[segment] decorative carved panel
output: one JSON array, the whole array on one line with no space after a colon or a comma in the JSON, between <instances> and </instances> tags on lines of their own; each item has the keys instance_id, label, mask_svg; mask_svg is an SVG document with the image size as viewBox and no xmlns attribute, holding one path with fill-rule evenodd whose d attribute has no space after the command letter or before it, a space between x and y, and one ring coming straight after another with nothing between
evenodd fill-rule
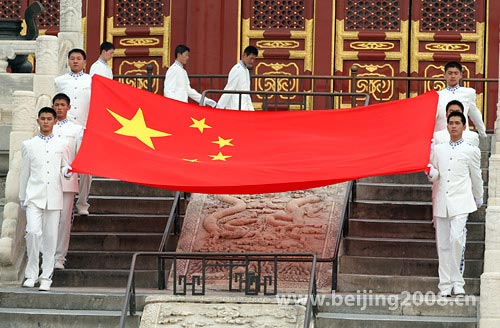
<instances>
[{"instance_id":1,"label":"decorative carved panel","mask_svg":"<svg viewBox=\"0 0 500 328\"><path fill-rule=\"evenodd\" d=\"M421 8L420 31L423 32L449 31L454 32L476 32L476 12L477 0L428 0L421 2Z\"/></svg>"},{"instance_id":2,"label":"decorative carved panel","mask_svg":"<svg viewBox=\"0 0 500 328\"><path fill-rule=\"evenodd\" d=\"M60 0L39 0L45 9L38 15L38 27L41 29L47 29L52 27L59 26L60 14Z\"/></svg>"},{"instance_id":3,"label":"decorative carved panel","mask_svg":"<svg viewBox=\"0 0 500 328\"><path fill-rule=\"evenodd\" d=\"M251 20L251 29L272 29L276 28L293 29L305 29L305 0L255 0L253 4Z\"/></svg>"},{"instance_id":4,"label":"decorative carved panel","mask_svg":"<svg viewBox=\"0 0 500 328\"><path fill-rule=\"evenodd\" d=\"M121 1L115 1L114 5L115 7L114 13L115 27L140 27L138 26L152 27L163 26L163 13L164 1L150 0L123 0Z\"/></svg>"},{"instance_id":5,"label":"decorative carved panel","mask_svg":"<svg viewBox=\"0 0 500 328\"><path fill-rule=\"evenodd\" d=\"M130 75L130 78L120 78L119 81L125 84L138 88L148 90L148 83L147 79L143 78L135 78L132 76L143 75L147 75L147 70L146 68L148 64L153 65L153 74L155 75L160 73L160 67L159 63L155 60L147 60L149 61L139 60L134 61L132 60L121 60L118 71L118 75ZM162 93L162 85L158 79L152 79L152 91L155 93Z\"/></svg>"},{"instance_id":6,"label":"decorative carved panel","mask_svg":"<svg viewBox=\"0 0 500 328\"><path fill-rule=\"evenodd\" d=\"M1 0L0 3L0 18L3 19L14 20L18 20L22 19L21 7L21 3L25 1L17 0Z\"/></svg>"},{"instance_id":7,"label":"decorative carved panel","mask_svg":"<svg viewBox=\"0 0 500 328\"><path fill-rule=\"evenodd\" d=\"M281 78L273 78L273 76L281 76L286 75L288 76L299 75L299 67L294 63L282 64L284 63L261 63L256 66L255 71L256 75L268 75L270 78L256 78L255 83L257 91L269 91L290 92L299 91L299 79L279 77ZM295 99L297 96L279 96L280 99ZM273 99L275 96L268 96L267 99ZM257 98L262 100L262 96L258 95Z\"/></svg>"},{"instance_id":8,"label":"decorative carved panel","mask_svg":"<svg viewBox=\"0 0 500 328\"><path fill-rule=\"evenodd\" d=\"M400 28L401 14L400 1L395 0L391 1L354 0L347 0L345 6L345 24L346 30L358 31L362 31L366 30L371 31L377 30L388 31L398 31Z\"/></svg>"}]
</instances>

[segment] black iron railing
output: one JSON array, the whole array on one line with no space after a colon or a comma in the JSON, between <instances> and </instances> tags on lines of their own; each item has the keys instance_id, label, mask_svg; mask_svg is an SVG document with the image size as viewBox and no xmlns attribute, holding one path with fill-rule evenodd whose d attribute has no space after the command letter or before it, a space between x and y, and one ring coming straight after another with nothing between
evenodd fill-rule
<instances>
[{"instance_id":1,"label":"black iron railing","mask_svg":"<svg viewBox=\"0 0 500 328\"><path fill-rule=\"evenodd\" d=\"M173 291L174 295L187 295L189 289L192 295L205 295L205 289L207 277L206 272L211 268L226 269L228 273L228 291L236 291L243 292L247 295L259 295L262 291L263 295L278 295L278 277L279 263L290 262L311 263L311 268L309 272L309 276L304 323L303 328L309 328L311 321L317 312L317 303L312 301L317 299L316 290L316 255L311 253L298 253L294 254L272 253L187 253L165 252L138 252L133 255L126 288L125 298L123 303L119 328L125 328L127 313L131 316L136 314L135 268L138 257L149 256L158 257L158 262L172 261L172 272L168 273L172 276ZM191 280L186 272L177 273L177 261L202 261L201 269L190 275ZM272 263L271 269L272 273L266 272L262 269L264 263ZM158 280L158 287L166 285L165 281L161 282L162 279L166 279L166 272ZM244 271L234 272L236 268ZM233 287L233 282L238 285Z\"/></svg>"}]
</instances>

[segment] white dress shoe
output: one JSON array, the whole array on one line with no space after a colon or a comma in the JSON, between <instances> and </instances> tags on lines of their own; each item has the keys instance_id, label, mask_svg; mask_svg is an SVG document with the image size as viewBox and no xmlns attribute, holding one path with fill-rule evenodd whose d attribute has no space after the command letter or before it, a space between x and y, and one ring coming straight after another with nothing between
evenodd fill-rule
<instances>
[{"instance_id":1,"label":"white dress shoe","mask_svg":"<svg viewBox=\"0 0 500 328\"><path fill-rule=\"evenodd\" d=\"M50 290L52 281L48 280L41 280L40 283L39 290L42 291L48 291Z\"/></svg>"},{"instance_id":2,"label":"white dress shoe","mask_svg":"<svg viewBox=\"0 0 500 328\"><path fill-rule=\"evenodd\" d=\"M37 279L27 278L22 285L24 287L29 288L33 288L38 281Z\"/></svg>"},{"instance_id":3,"label":"white dress shoe","mask_svg":"<svg viewBox=\"0 0 500 328\"><path fill-rule=\"evenodd\" d=\"M54 269L63 270L65 269L64 262L60 260L56 260L54 265Z\"/></svg>"},{"instance_id":4,"label":"white dress shoe","mask_svg":"<svg viewBox=\"0 0 500 328\"><path fill-rule=\"evenodd\" d=\"M439 296L442 297L451 297L452 291L451 287L450 289L443 290L439 292Z\"/></svg>"},{"instance_id":5,"label":"white dress shoe","mask_svg":"<svg viewBox=\"0 0 500 328\"><path fill-rule=\"evenodd\" d=\"M89 215L89 211L84 209L78 209L77 212L78 214L83 216L87 216Z\"/></svg>"},{"instance_id":6,"label":"white dress shoe","mask_svg":"<svg viewBox=\"0 0 500 328\"><path fill-rule=\"evenodd\" d=\"M465 291L463 287L454 287L454 289L453 290L455 295L459 296L463 296L465 295Z\"/></svg>"}]
</instances>

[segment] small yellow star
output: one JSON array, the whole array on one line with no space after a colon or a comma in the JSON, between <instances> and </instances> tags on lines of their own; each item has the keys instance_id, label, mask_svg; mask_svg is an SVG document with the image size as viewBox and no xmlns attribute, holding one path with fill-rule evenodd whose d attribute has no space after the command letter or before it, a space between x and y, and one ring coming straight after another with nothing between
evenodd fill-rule
<instances>
[{"instance_id":1,"label":"small yellow star","mask_svg":"<svg viewBox=\"0 0 500 328\"><path fill-rule=\"evenodd\" d=\"M188 127L190 127L199 129L199 130L202 134L204 131L204 129L212 128L212 127L206 124L205 121L206 119L204 118L200 120L197 120L193 118L190 119L193 121L193 124Z\"/></svg>"},{"instance_id":2,"label":"small yellow star","mask_svg":"<svg viewBox=\"0 0 500 328\"><path fill-rule=\"evenodd\" d=\"M211 159L215 161L215 160L226 161L226 158L229 158L233 156L227 156L223 155L220 151L217 155L208 155L213 158Z\"/></svg>"},{"instance_id":3,"label":"small yellow star","mask_svg":"<svg viewBox=\"0 0 500 328\"><path fill-rule=\"evenodd\" d=\"M171 134L149 128L146 124L143 113L141 108L139 108L133 118L130 120L115 113L109 109L107 109L110 114L123 126L114 132L121 135L135 137L152 149L155 149L154 145L151 138L156 137L160 137L171 136Z\"/></svg>"},{"instance_id":4,"label":"small yellow star","mask_svg":"<svg viewBox=\"0 0 500 328\"><path fill-rule=\"evenodd\" d=\"M189 159L183 158L184 162L185 161L193 163L198 162L200 161L197 159Z\"/></svg>"},{"instance_id":5,"label":"small yellow star","mask_svg":"<svg viewBox=\"0 0 500 328\"><path fill-rule=\"evenodd\" d=\"M223 148L225 146L235 146L231 143L233 139L225 139L219 136L218 137L218 141L212 141L212 143L220 145L219 146L219 148Z\"/></svg>"}]
</instances>

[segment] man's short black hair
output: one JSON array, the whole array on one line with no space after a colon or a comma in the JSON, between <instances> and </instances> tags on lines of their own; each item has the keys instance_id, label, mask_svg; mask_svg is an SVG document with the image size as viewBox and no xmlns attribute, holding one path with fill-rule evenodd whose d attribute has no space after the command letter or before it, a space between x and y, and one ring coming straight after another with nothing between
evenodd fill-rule
<instances>
[{"instance_id":1,"label":"man's short black hair","mask_svg":"<svg viewBox=\"0 0 500 328\"><path fill-rule=\"evenodd\" d=\"M75 49L70 50L68 54L68 59L70 58L71 54L76 53L80 53L83 57L84 60L86 60L86 54L84 50L77 48L73 48Z\"/></svg>"},{"instance_id":2,"label":"man's short black hair","mask_svg":"<svg viewBox=\"0 0 500 328\"><path fill-rule=\"evenodd\" d=\"M456 112L451 112L447 119L447 123L449 123L450 119L451 118L456 116L461 118L461 123L462 121L463 125L466 125L466 119L463 113L454 111Z\"/></svg>"},{"instance_id":3,"label":"man's short black hair","mask_svg":"<svg viewBox=\"0 0 500 328\"><path fill-rule=\"evenodd\" d=\"M187 51L190 52L190 48L185 45L180 45L176 46L174 54L176 58L178 54L181 54Z\"/></svg>"},{"instance_id":4,"label":"man's short black hair","mask_svg":"<svg viewBox=\"0 0 500 328\"><path fill-rule=\"evenodd\" d=\"M100 53L102 54L103 51L108 51L116 48L115 47L111 42L104 41L106 42L103 42L100 46Z\"/></svg>"},{"instance_id":5,"label":"man's short black hair","mask_svg":"<svg viewBox=\"0 0 500 328\"><path fill-rule=\"evenodd\" d=\"M255 47L251 45L249 46L247 46L244 50L244 54L248 56L249 55L254 54L252 55L258 56L258 49Z\"/></svg>"},{"instance_id":6,"label":"man's short black hair","mask_svg":"<svg viewBox=\"0 0 500 328\"><path fill-rule=\"evenodd\" d=\"M62 93L57 93L52 99L52 104L54 104L56 100L61 100L61 99L66 101L69 106L70 104L70 99L66 94Z\"/></svg>"},{"instance_id":7,"label":"man's short black hair","mask_svg":"<svg viewBox=\"0 0 500 328\"><path fill-rule=\"evenodd\" d=\"M446 107L446 111L448 111L449 107L453 105L456 105L460 107L462 113L464 113L464 107L462 103L463 102L461 102L457 100L451 100L451 101L447 103Z\"/></svg>"},{"instance_id":8,"label":"man's short black hair","mask_svg":"<svg viewBox=\"0 0 500 328\"><path fill-rule=\"evenodd\" d=\"M53 108L49 107L44 107L40 109L38 113L38 118L40 118L42 113L49 113L53 115L54 119L58 118L57 117L56 111Z\"/></svg>"},{"instance_id":9,"label":"man's short black hair","mask_svg":"<svg viewBox=\"0 0 500 328\"><path fill-rule=\"evenodd\" d=\"M462 66L459 62L455 61L451 61L447 63L446 62L444 69L445 73L449 68L457 68L461 73L462 71Z\"/></svg>"}]
</instances>

